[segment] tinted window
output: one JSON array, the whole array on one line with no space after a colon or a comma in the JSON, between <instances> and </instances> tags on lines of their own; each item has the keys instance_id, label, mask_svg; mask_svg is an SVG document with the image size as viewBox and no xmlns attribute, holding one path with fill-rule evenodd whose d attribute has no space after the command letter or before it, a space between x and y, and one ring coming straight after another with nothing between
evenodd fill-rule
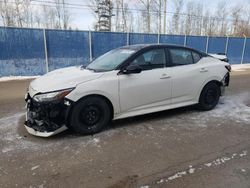
<instances>
[{"instance_id":1,"label":"tinted window","mask_svg":"<svg viewBox=\"0 0 250 188\"><path fill-rule=\"evenodd\" d=\"M197 63L201 58L200 54L196 53L197 52L192 52L194 63Z\"/></svg>"},{"instance_id":2,"label":"tinted window","mask_svg":"<svg viewBox=\"0 0 250 188\"><path fill-rule=\"evenodd\" d=\"M139 56L130 63L132 64L136 64L140 66L143 70L147 70L157 68L162 68L164 67L166 62L165 51L164 49L154 49L156 50L151 50L144 53Z\"/></svg>"},{"instance_id":3,"label":"tinted window","mask_svg":"<svg viewBox=\"0 0 250 188\"><path fill-rule=\"evenodd\" d=\"M171 49L169 50L172 58L172 63L175 65L182 65L193 64L193 61L192 52L188 50L184 49Z\"/></svg>"}]
</instances>

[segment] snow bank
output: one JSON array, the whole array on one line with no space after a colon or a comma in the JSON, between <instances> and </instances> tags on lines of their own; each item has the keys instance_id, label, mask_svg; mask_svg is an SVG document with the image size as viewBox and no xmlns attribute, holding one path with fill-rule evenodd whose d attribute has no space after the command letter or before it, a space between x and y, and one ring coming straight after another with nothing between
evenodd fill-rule
<instances>
[{"instance_id":1,"label":"snow bank","mask_svg":"<svg viewBox=\"0 0 250 188\"><path fill-rule=\"evenodd\" d=\"M250 94L248 93L244 93L234 96L225 96L221 98L218 105L213 110L205 112L198 112L196 116L190 117L194 120L203 122L206 125L211 119L215 119L222 120L220 119L232 120L232 122L243 123L249 124L250 120L250 108L248 104L250 98Z\"/></svg>"},{"instance_id":2,"label":"snow bank","mask_svg":"<svg viewBox=\"0 0 250 188\"><path fill-rule=\"evenodd\" d=\"M245 69L250 69L250 64L239 64L235 65L231 65L232 69L232 71L238 72L245 71L247 70Z\"/></svg>"},{"instance_id":3,"label":"snow bank","mask_svg":"<svg viewBox=\"0 0 250 188\"><path fill-rule=\"evenodd\" d=\"M38 76L9 76L7 77L0 77L0 82L10 81L15 80L21 80L34 79L40 77Z\"/></svg>"}]
</instances>

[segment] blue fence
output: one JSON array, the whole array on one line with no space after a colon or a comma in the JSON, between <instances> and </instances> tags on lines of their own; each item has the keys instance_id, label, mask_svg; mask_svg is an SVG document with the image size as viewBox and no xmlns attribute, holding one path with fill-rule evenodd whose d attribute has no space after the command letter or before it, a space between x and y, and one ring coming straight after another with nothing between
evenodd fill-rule
<instances>
[{"instance_id":1,"label":"blue fence","mask_svg":"<svg viewBox=\"0 0 250 188\"><path fill-rule=\"evenodd\" d=\"M196 36L170 35L145 34L137 33L94 32L84 31L54 30L30 29L10 28L0 27L0 76L19 75L40 75L46 73L47 69L50 71L58 68L75 65L87 64L92 58L96 58L99 56L112 49L129 44L154 43L168 43L188 46L210 53L225 53L228 55L231 64L250 63L250 39L230 37L218 37ZM46 49L48 53L44 53Z\"/></svg>"}]
</instances>

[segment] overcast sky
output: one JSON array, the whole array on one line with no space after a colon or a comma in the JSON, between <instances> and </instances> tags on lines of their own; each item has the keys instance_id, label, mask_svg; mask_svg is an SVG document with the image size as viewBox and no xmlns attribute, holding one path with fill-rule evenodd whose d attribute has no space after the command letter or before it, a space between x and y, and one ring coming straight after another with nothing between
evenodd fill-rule
<instances>
[{"instance_id":1,"label":"overcast sky","mask_svg":"<svg viewBox=\"0 0 250 188\"><path fill-rule=\"evenodd\" d=\"M73 28L77 28L83 30L88 30L93 28L93 23L95 22L95 18L91 12L91 10L83 9L70 9L73 26ZM207 8L211 10L216 9L216 7L219 1L217 0L193 0L191 1L198 2L202 2L205 8ZM233 5L239 4L245 6L250 6L250 0L225 0L224 2L226 3L228 7L235 6ZM87 5L88 4L88 0L72 0L67 2L78 4L83 4ZM168 6L167 10L168 12L172 12L174 11L173 6L173 0L168 0ZM136 2L132 0L131 0L130 0L132 4Z\"/></svg>"}]
</instances>

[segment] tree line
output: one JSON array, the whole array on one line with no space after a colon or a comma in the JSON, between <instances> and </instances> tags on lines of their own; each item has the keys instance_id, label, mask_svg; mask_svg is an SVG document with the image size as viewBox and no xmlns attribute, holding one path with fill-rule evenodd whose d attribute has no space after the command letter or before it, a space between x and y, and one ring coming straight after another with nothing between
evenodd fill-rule
<instances>
[{"instance_id":1,"label":"tree line","mask_svg":"<svg viewBox=\"0 0 250 188\"><path fill-rule=\"evenodd\" d=\"M79 4L73 4L68 0L54 0L50 1L34 0L1 0L0 7L1 25L6 26L40 28L63 29L71 29L73 17L72 12L75 12L72 8L86 9L90 10L95 18L92 29L97 30L124 32L156 33L167 34L196 35L223 36L245 36L250 37L250 0L248 0L248 6L238 4L231 6L226 3L228 1L219 1L215 7L211 7L202 3L202 0L198 1L170 0L89 0L87 5L83 1L79 1ZM81 21L84 22L84 14Z\"/></svg>"},{"instance_id":2,"label":"tree line","mask_svg":"<svg viewBox=\"0 0 250 188\"><path fill-rule=\"evenodd\" d=\"M16 0L10 1L6 0L2 0L0 3L0 13L2 24L3 26L16 27L40 28L63 29L70 29L71 23L71 15L69 11L66 7L65 0L53 0L52 4L44 3L46 4L40 3L43 1L27 0ZM36 4L31 4L35 2Z\"/></svg>"}]
</instances>

